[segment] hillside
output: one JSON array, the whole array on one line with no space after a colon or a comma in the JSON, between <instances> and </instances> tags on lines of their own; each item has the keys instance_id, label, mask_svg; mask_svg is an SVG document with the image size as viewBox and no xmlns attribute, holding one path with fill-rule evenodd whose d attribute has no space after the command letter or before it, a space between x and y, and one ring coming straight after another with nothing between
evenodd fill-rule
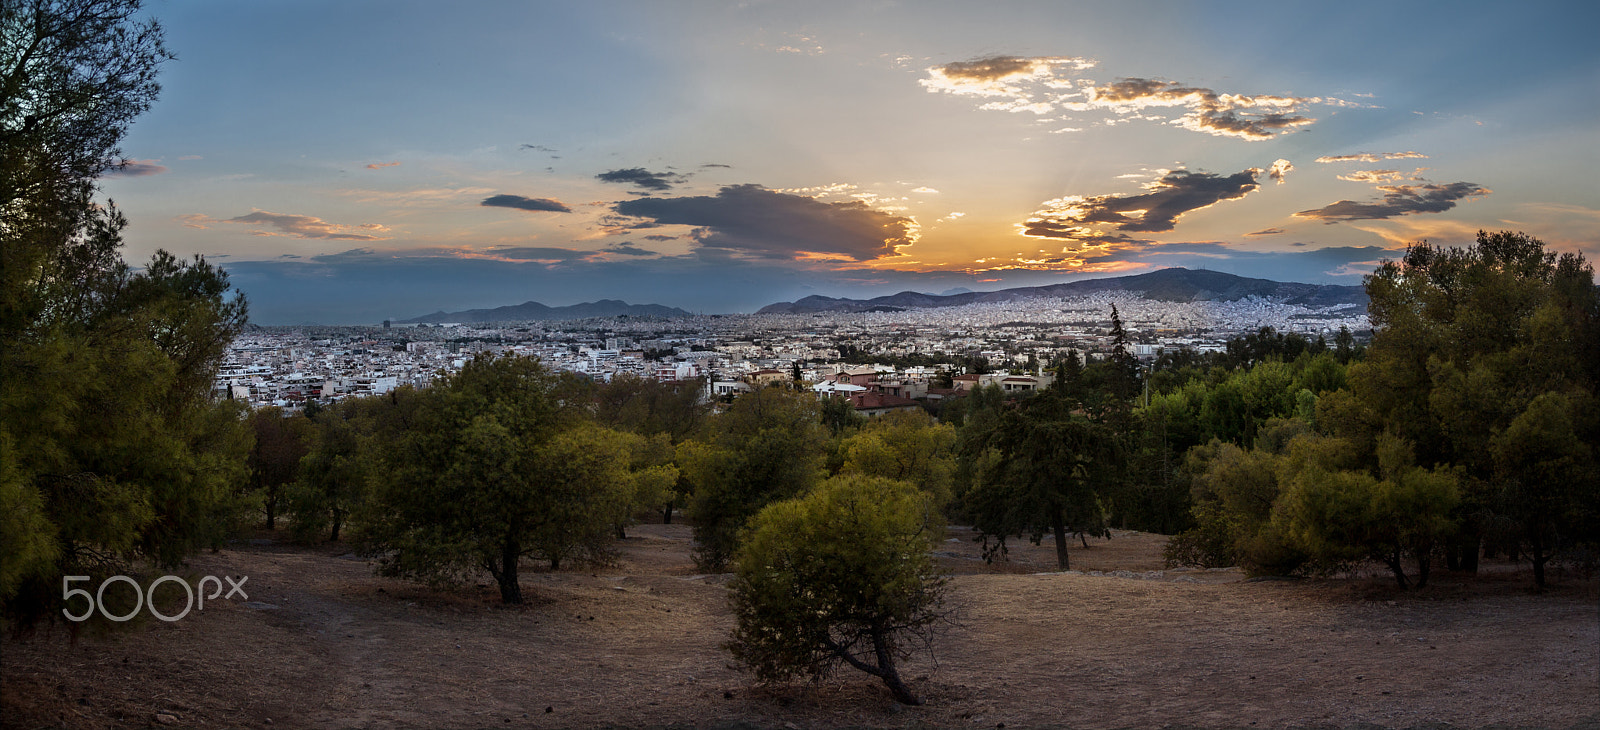
<instances>
[{"instance_id":1,"label":"hillside","mask_svg":"<svg viewBox=\"0 0 1600 730\"><path fill-rule=\"evenodd\" d=\"M1315 306L1350 304L1365 306L1368 300L1363 287L1278 282L1265 279L1247 278L1216 271L1170 268L1138 275L1077 281L1047 286L1013 288L990 292L969 292L946 295L934 295L909 291L865 300L811 296L792 302L780 302L762 308L758 313L790 313L892 311L898 309L946 307L1044 297L1065 298L1103 292L1131 292L1153 300L1180 302L1207 301L1234 301L1251 296L1280 299L1288 303Z\"/></svg>"},{"instance_id":2,"label":"hillside","mask_svg":"<svg viewBox=\"0 0 1600 730\"><path fill-rule=\"evenodd\" d=\"M1076 573L1055 573L1052 546L1017 541L1005 566L986 566L971 529L952 527L937 554L951 576L952 624L941 626L933 657L916 653L901 668L927 705L896 706L877 680L847 668L820 682L762 683L735 668L723 648L733 624L723 575L703 575L693 567L690 528L680 524L631 527L613 565L558 572L530 569L522 580L529 604L506 608L487 584L442 591L378 576L343 544L300 547L275 534L191 558L194 575L249 576L248 599L217 600L175 622L145 620L111 638L56 631L0 638L0 725L8 727L227 727L252 729L390 727L487 728L682 727L723 728L1320 727L1591 727L1599 717L1594 579L1570 578L1544 595L1532 595L1514 565L1491 560L1477 578L1442 571L1426 590L1400 592L1385 577L1246 583L1238 569L1170 570L1161 568L1162 536L1121 531L1072 553Z\"/></svg>"},{"instance_id":3,"label":"hillside","mask_svg":"<svg viewBox=\"0 0 1600 730\"><path fill-rule=\"evenodd\" d=\"M475 309L457 312L439 312L399 321L404 324L415 323L472 323L568 320L596 317L613 317L618 316L667 318L692 316L690 312L677 308L655 304L631 305L623 301L604 299L593 302L557 307L552 307L532 301L517 305L504 306L490 309Z\"/></svg>"}]
</instances>

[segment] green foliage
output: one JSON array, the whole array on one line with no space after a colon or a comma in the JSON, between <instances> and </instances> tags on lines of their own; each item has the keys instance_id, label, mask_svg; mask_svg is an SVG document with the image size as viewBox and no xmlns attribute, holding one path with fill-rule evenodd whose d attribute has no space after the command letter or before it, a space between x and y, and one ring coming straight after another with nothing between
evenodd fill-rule
<instances>
[{"instance_id":1,"label":"green foliage","mask_svg":"<svg viewBox=\"0 0 1600 730\"><path fill-rule=\"evenodd\" d=\"M1108 535L1108 528L1100 492L1119 478L1123 458L1114 432L1069 410L1065 399L1050 390L1022 401L1017 408L1006 409L981 440L970 441L963 452L972 477L963 498L964 506L987 543L995 541L991 555L1004 554L1006 538L1025 533L1037 544L1048 529L1054 538L1059 567L1068 569L1067 532Z\"/></svg>"},{"instance_id":2,"label":"green foliage","mask_svg":"<svg viewBox=\"0 0 1600 730\"><path fill-rule=\"evenodd\" d=\"M837 436L859 427L868 419L857 413L851 400L842 396L834 395L823 399L820 405L820 419L832 435Z\"/></svg>"},{"instance_id":3,"label":"green foliage","mask_svg":"<svg viewBox=\"0 0 1600 730\"><path fill-rule=\"evenodd\" d=\"M404 389L384 398L372 397L346 399L320 410L315 421L305 420L310 426L308 450L295 469L296 480L285 489L285 501L291 516L292 535L301 542L312 542L324 538L336 542L349 518L360 506L367 491L367 483L380 467L374 447L379 412L398 408L402 398L409 407L417 397L414 390Z\"/></svg>"},{"instance_id":4,"label":"green foliage","mask_svg":"<svg viewBox=\"0 0 1600 730\"><path fill-rule=\"evenodd\" d=\"M807 496L768 505L752 520L737 559L737 573L730 587L730 603L737 623L727 650L765 681L782 681L798 675L824 676L842 663L881 678L901 703L921 704L899 677L897 665L920 642L925 644L940 614L946 584L930 554L940 529L927 494L903 482L861 475L844 475L828 480Z\"/></svg>"},{"instance_id":5,"label":"green foliage","mask_svg":"<svg viewBox=\"0 0 1600 730\"><path fill-rule=\"evenodd\" d=\"M635 506L643 481L656 486L665 478L658 470L644 477L634 474L639 437L583 424L583 414L593 399L566 376L548 372L536 359L479 355L456 374L409 398L396 393L391 408L379 415L378 435L369 450L381 459L381 477L373 478L360 525L362 551L379 559L379 572L447 586L485 569L495 577L504 603L520 603L519 564L525 555L548 559L556 569L565 558L603 559L605 542Z\"/></svg>"},{"instance_id":6,"label":"green foliage","mask_svg":"<svg viewBox=\"0 0 1600 730\"><path fill-rule=\"evenodd\" d=\"M286 417L280 407L272 406L259 409L249 415L248 424L254 436L254 442L249 455L250 485L261 500L265 513L266 525L269 530L276 529L276 519L285 490L299 478L301 461L309 452L316 430L310 418L303 415Z\"/></svg>"},{"instance_id":7,"label":"green foliage","mask_svg":"<svg viewBox=\"0 0 1600 730\"><path fill-rule=\"evenodd\" d=\"M0 432L0 554L6 557L0 561L0 597L12 598L24 583L48 581L59 556L59 546L55 539L55 526L46 514L43 496L23 479L18 469L12 441L8 433Z\"/></svg>"},{"instance_id":8,"label":"green foliage","mask_svg":"<svg viewBox=\"0 0 1600 730\"><path fill-rule=\"evenodd\" d=\"M1163 549L1163 559L1166 567L1222 568L1238 565L1240 557L1239 546L1245 537L1236 519L1225 511L1215 502L1202 502L1194 506L1195 527L1183 531L1171 537Z\"/></svg>"},{"instance_id":9,"label":"green foliage","mask_svg":"<svg viewBox=\"0 0 1600 730\"><path fill-rule=\"evenodd\" d=\"M6 546L7 567L0 571L0 601L7 616L22 623L55 614L60 574L100 575L125 570L137 559L171 567L195 549L218 546L242 521L252 501L243 493L250 436L236 407L207 397L220 357L245 321L245 304L230 292L227 275L198 258L186 263L160 250L139 273L122 262L119 251L127 221L113 206L94 202L95 177L120 164L116 147L131 121L155 99L157 66L168 57L157 24L135 19L139 3L115 0L62 0L6 4L0 7L0 55L8 66L0 93L0 439L6 454L0 473L0 500L7 517L0 519L0 542Z\"/></svg>"},{"instance_id":10,"label":"green foliage","mask_svg":"<svg viewBox=\"0 0 1600 730\"><path fill-rule=\"evenodd\" d=\"M600 425L650 436L664 433L674 445L702 429L709 415L709 406L699 401L704 384L701 380L675 381L659 381L626 374L621 374L595 389L595 419Z\"/></svg>"},{"instance_id":11,"label":"green foliage","mask_svg":"<svg viewBox=\"0 0 1600 730\"><path fill-rule=\"evenodd\" d=\"M814 395L777 388L764 388L738 397L728 409L710 424L708 442L679 450L678 464L693 489L689 512L693 519L697 562L705 570L720 570L731 559L746 521L769 503L798 496L811 489L820 478L826 440L818 413L819 405Z\"/></svg>"},{"instance_id":12,"label":"green foliage","mask_svg":"<svg viewBox=\"0 0 1600 730\"><path fill-rule=\"evenodd\" d=\"M1544 565L1556 551L1600 543L1595 523L1580 516L1593 513L1600 482L1591 469L1576 467L1559 480L1548 480L1540 457L1524 458L1536 441L1507 435L1519 421L1538 431L1544 443L1584 445L1553 461L1577 464L1592 460L1597 433L1593 417L1553 418L1561 398L1591 399L1600 380L1600 292L1594 285L1592 267L1578 254L1557 254L1526 234L1480 232L1476 244L1465 249L1413 245L1400 262L1388 262L1367 279L1372 319L1378 329L1364 363L1351 367L1351 397L1317 412L1337 434L1362 443L1375 443L1375 431L1386 430L1414 445L1421 467L1461 466L1466 486L1458 517L1482 513L1517 522L1522 543L1532 558L1536 585L1544 586ZM1467 532L1457 543L1452 558L1473 565L1482 535L1473 532L1485 519L1462 520Z\"/></svg>"},{"instance_id":13,"label":"green foliage","mask_svg":"<svg viewBox=\"0 0 1600 730\"><path fill-rule=\"evenodd\" d=\"M952 498L952 481L955 465L956 430L952 426L935 422L931 417L920 411L900 411L869 420L859 432L844 439L841 445L844 457L839 473L875 476L911 483L928 494L935 508L943 509Z\"/></svg>"},{"instance_id":14,"label":"green foliage","mask_svg":"<svg viewBox=\"0 0 1600 730\"><path fill-rule=\"evenodd\" d=\"M1401 589L1411 585L1401 560L1409 556L1418 566L1417 587L1426 586L1433 550L1455 527L1449 515L1459 501L1456 475L1449 470L1429 470L1416 467L1410 445L1387 433L1378 442L1381 473L1377 476L1358 470L1330 469L1325 449L1322 454L1307 455L1295 448L1284 464L1285 495L1274 518L1277 525L1312 558L1329 564L1369 559L1388 565ZM1338 439L1326 439L1337 450Z\"/></svg>"}]
</instances>

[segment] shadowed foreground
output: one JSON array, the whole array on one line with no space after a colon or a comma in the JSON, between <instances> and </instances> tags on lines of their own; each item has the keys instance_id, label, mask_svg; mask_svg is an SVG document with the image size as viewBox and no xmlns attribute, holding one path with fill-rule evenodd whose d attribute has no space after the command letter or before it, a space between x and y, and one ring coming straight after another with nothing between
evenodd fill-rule
<instances>
[{"instance_id":1,"label":"shadowed foreground","mask_svg":"<svg viewBox=\"0 0 1600 730\"><path fill-rule=\"evenodd\" d=\"M528 573L523 580L528 606L502 609L492 584L450 595L372 576L365 563L331 551L267 543L196 558L193 575L247 575L251 603L218 601L176 623L148 622L121 636L70 641L62 631L5 642L1 696L6 726L144 727L164 715L187 727L526 727L716 725L1026 727L1223 726L1487 724L1568 728L1600 719L1600 617L1595 580L1568 580L1546 596L1529 594L1527 575L1494 574L1471 581L1443 575L1427 590L1400 595L1379 580L1242 583L1236 573L1158 571L1160 537L1130 533L1074 551L1074 565L1124 576L1018 573L1053 561L1052 546L1014 548L1009 573L985 570L971 541L946 542L941 559L957 572L951 594L962 615L937 646L937 661L915 658L902 671L928 705L900 707L874 678L851 671L822 684L759 688L719 647L731 630L722 577L693 575L686 527L650 525L633 528L618 566L598 572Z\"/></svg>"}]
</instances>

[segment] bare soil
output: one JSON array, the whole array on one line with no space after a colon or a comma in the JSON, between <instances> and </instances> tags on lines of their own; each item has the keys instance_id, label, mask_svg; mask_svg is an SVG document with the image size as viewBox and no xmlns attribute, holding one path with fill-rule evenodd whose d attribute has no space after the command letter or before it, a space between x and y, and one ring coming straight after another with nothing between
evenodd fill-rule
<instances>
[{"instance_id":1,"label":"bare soil","mask_svg":"<svg viewBox=\"0 0 1600 730\"><path fill-rule=\"evenodd\" d=\"M926 706L897 706L877 681L847 669L825 681L763 687L734 667L720 646L730 631L724 575L696 575L685 525L633 527L616 564L600 570L524 573L525 606L502 607L490 582L449 593L375 576L343 546L297 547L266 536L192 560L187 575L247 576L248 599L217 600L173 623L145 620L112 635L71 637L63 629L2 641L0 704L4 726L99 728L160 725L261 728L694 726L699 727L1217 727L1499 725L1546 727L1600 726L1600 598L1596 580L1567 576L1547 594L1531 594L1529 575L1502 564L1478 576L1437 575L1425 590L1401 592L1380 576L1325 580L1248 582L1236 571L1162 571L1161 536L1124 532L1071 549L1073 573L1058 573L1051 545L1014 544L1006 565L986 566L969 531L953 527L938 554L953 574L951 598L959 618L936 643L936 656L919 656L902 669Z\"/></svg>"}]
</instances>

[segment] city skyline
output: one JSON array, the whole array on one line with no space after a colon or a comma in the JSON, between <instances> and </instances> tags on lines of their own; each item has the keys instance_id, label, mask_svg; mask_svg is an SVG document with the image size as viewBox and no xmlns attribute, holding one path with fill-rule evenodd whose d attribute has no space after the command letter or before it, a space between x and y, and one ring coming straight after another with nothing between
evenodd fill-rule
<instances>
[{"instance_id":1,"label":"city skyline","mask_svg":"<svg viewBox=\"0 0 1600 730\"><path fill-rule=\"evenodd\" d=\"M1416 239L1462 246L1480 229L1521 229L1561 250L1600 255L1600 211L1591 171L1600 156L1600 53L1585 36L1600 11L1582 3L1346 5L1337 13L1306 6L1205 7L1183 3L957 5L953 4L483 4L445 7L421 3L222 5L169 0L147 3L178 59L162 67L163 94L121 145L130 165L105 177L102 188L129 215L127 258L137 265L158 247L222 264L263 324L368 322L533 300L556 306L607 298L711 312L745 311L811 294L865 298L903 290L998 289L1188 265L1283 281L1350 284Z\"/></svg>"}]
</instances>

